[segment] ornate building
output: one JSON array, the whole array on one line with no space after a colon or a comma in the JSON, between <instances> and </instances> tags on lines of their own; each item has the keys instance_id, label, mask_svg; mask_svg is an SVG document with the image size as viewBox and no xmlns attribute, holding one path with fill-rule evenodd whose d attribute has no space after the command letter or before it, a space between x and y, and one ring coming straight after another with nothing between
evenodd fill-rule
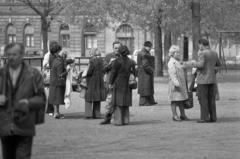
<instances>
[{"instance_id":1,"label":"ornate building","mask_svg":"<svg viewBox=\"0 0 240 159\"><path fill-rule=\"evenodd\" d=\"M135 29L129 24L123 24L119 25L117 29L105 28L102 32L98 33L92 29L85 28L81 28L78 26L69 24L65 24L57 22L52 22L48 34L48 39L58 41L62 45L64 50L68 51L72 57L85 57L89 56L89 50L93 47L98 47L104 54L112 52L112 43L117 40L128 46L131 51L141 49L143 44L145 40L153 41L153 36L149 33L144 31ZM33 54L37 54L42 51L42 47L41 24L40 17L31 9L27 6L21 3L13 2L17 0L0 0L0 46L2 47L9 43L14 42L20 42L24 44L26 48L26 56L32 56Z\"/></svg>"}]
</instances>

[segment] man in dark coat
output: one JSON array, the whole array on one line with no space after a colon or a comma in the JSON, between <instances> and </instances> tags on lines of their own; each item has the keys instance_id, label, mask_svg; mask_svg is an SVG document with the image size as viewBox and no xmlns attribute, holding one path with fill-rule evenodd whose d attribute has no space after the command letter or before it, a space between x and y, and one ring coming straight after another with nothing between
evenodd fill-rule
<instances>
[{"instance_id":1,"label":"man in dark coat","mask_svg":"<svg viewBox=\"0 0 240 159\"><path fill-rule=\"evenodd\" d=\"M146 41L143 48L138 54L137 60L138 68L138 93L140 96L139 106L148 106L157 104L154 99L154 67L155 69L154 62L154 58L155 57L151 56L150 51L153 45L152 44L150 41Z\"/></svg>"},{"instance_id":2,"label":"man in dark coat","mask_svg":"<svg viewBox=\"0 0 240 159\"><path fill-rule=\"evenodd\" d=\"M8 60L8 64L4 67L0 69L0 132L0 136L2 145L2 149L3 159L30 159L33 140L33 136L35 135L35 131L36 111L41 109L45 109L46 100L43 83L42 77L38 70L29 66L23 62L24 46L21 44L12 43L6 46L5 50Z\"/></svg>"},{"instance_id":3,"label":"man in dark coat","mask_svg":"<svg viewBox=\"0 0 240 159\"><path fill-rule=\"evenodd\" d=\"M216 76L215 71L215 67L220 67L221 65L221 61L220 61L216 52L211 50L209 45L209 41L205 39L200 39L199 42L199 47L202 52L200 54L197 62L193 60L193 66L198 69L197 74L197 84L198 86L197 91L198 97L201 107L201 120L197 121L198 123L215 122L217 121L216 109L215 96L216 98L215 92Z\"/></svg>"},{"instance_id":4,"label":"man in dark coat","mask_svg":"<svg viewBox=\"0 0 240 159\"><path fill-rule=\"evenodd\" d=\"M120 55L118 51L119 49L122 45L120 42L116 41L113 43L113 47L114 51L115 52L107 54L105 58L104 65L104 72L105 74L104 79L106 90L106 94L110 93L109 92L109 85L110 73L112 69L113 63L119 56L120 58ZM110 103L112 102L108 103L105 107L106 111L105 113L105 117L104 121L99 124L103 125L106 124L110 124L111 118L112 118L112 114L114 113L112 104Z\"/></svg>"}]
</instances>

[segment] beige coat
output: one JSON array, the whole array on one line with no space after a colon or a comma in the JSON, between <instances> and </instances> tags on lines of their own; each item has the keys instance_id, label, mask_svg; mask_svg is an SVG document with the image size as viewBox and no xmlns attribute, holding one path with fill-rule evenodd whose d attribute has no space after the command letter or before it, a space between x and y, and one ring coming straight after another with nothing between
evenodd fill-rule
<instances>
[{"instance_id":1,"label":"beige coat","mask_svg":"<svg viewBox=\"0 0 240 159\"><path fill-rule=\"evenodd\" d=\"M183 101L187 99L188 99L188 90L186 80L186 76L184 70L184 66L180 64L180 62L175 59L172 56L168 64L169 82L169 90L168 88L169 100L172 101ZM176 87L177 86L179 87Z\"/></svg>"}]
</instances>

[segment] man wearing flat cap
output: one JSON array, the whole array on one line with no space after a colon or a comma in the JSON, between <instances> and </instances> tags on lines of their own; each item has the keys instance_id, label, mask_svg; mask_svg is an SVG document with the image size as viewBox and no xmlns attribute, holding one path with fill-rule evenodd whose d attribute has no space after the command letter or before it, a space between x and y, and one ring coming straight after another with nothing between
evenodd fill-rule
<instances>
[{"instance_id":1,"label":"man wearing flat cap","mask_svg":"<svg viewBox=\"0 0 240 159\"><path fill-rule=\"evenodd\" d=\"M138 93L140 96L139 106L148 106L157 104L154 99L154 68L154 58L150 53L151 50L153 45L152 44L150 41L146 41L143 48L138 54L137 60L138 68Z\"/></svg>"}]
</instances>

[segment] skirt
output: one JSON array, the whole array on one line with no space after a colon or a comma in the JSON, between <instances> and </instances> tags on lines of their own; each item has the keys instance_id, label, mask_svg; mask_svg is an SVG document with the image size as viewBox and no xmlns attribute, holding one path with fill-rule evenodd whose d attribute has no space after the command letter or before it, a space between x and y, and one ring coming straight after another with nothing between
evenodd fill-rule
<instances>
[{"instance_id":1,"label":"skirt","mask_svg":"<svg viewBox=\"0 0 240 159\"><path fill-rule=\"evenodd\" d=\"M54 86L50 86L49 89L49 101L48 99L49 104L58 105L65 105L64 100L65 91L65 87L61 87L57 86L58 87Z\"/></svg>"}]
</instances>

